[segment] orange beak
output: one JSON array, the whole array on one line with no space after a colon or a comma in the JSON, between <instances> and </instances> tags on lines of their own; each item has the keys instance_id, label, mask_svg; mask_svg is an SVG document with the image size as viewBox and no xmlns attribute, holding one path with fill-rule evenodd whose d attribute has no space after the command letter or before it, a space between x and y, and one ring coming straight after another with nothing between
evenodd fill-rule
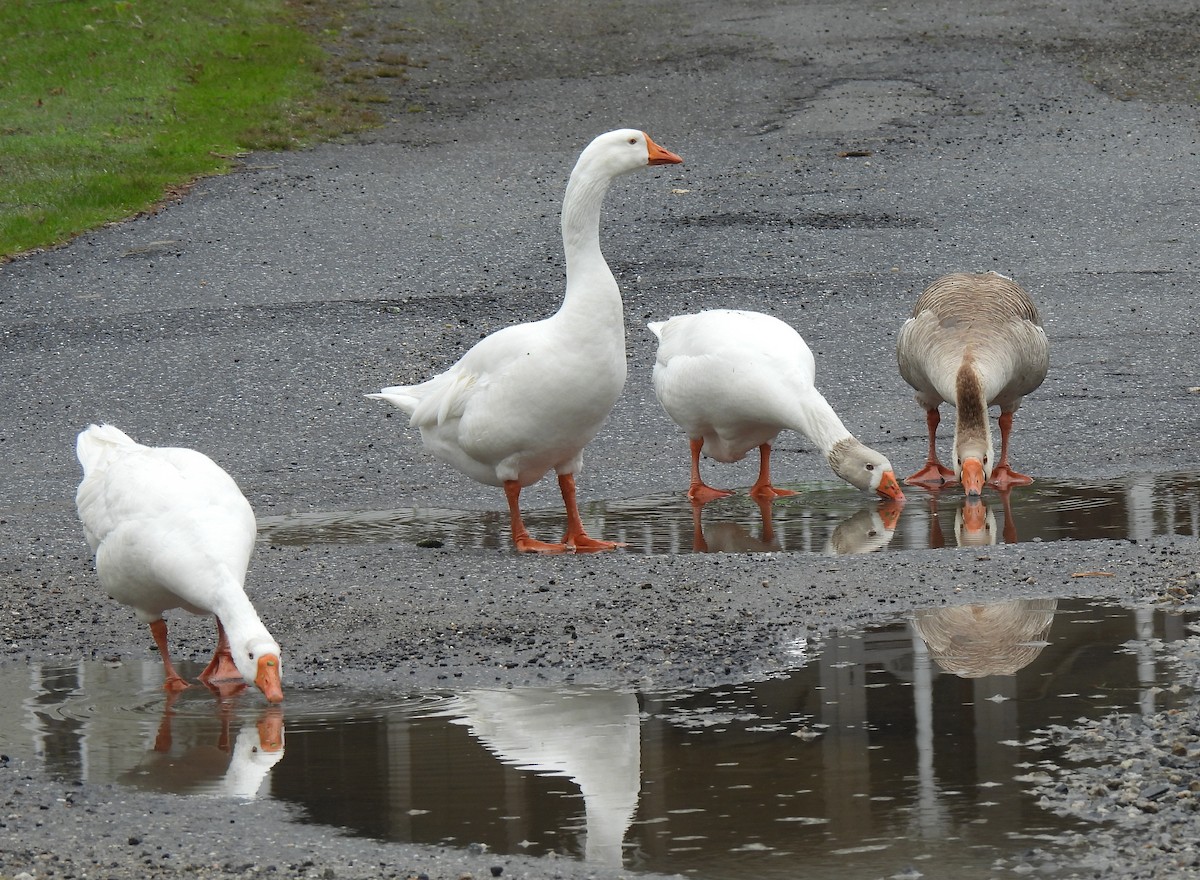
<instances>
[{"instance_id":1,"label":"orange beak","mask_svg":"<svg viewBox=\"0 0 1200 880\"><path fill-rule=\"evenodd\" d=\"M893 471L889 470L883 473L876 491L883 498L898 501L904 501L905 497Z\"/></svg>"},{"instance_id":2,"label":"orange beak","mask_svg":"<svg viewBox=\"0 0 1200 880\"><path fill-rule=\"evenodd\" d=\"M262 691L268 702L273 703L282 702L283 696L281 684L280 665L279 658L274 654L264 654L258 660L257 666L258 672L255 681L256 686Z\"/></svg>"},{"instance_id":3,"label":"orange beak","mask_svg":"<svg viewBox=\"0 0 1200 880\"><path fill-rule=\"evenodd\" d=\"M644 133L648 152L648 165L679 164L683 162L682 158L672 152L661 147L652 140L649 135Z\"/></svg>"},{"instance_id":4,"label":"orange beak","mask_svg":"<svg viewBox=\"0 0 1200 880\"><path fill-rule=\"evenodd\" d=\"M969 533L977 534L983 531L986 525L986 517L987 509L979 498L970 498L964 504L962 510L962 521L964 529Z\"/></svg>"},{"instance_id":5,"label":"orange beak","mask_svg":"<svg viewBox=\"0 0 1200 880\"><path fill-rule=\"evenodd\" d=\"M981 461L975 458L969 458L964 461L962 466L961 481L965 492L969 495L980 496L985 482L984 470Z\"/></svg>"}]
</instances>

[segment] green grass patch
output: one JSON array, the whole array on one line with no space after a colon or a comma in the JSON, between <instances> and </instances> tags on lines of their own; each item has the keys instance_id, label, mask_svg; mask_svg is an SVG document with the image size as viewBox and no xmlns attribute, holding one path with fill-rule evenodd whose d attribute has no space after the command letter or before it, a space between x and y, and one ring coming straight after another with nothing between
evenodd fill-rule
<instances>
[{"instance_id":1,"label":"green grass patch","mask_svg":"<svg viewBox=\"0 0 1200 880\"><path fill-rule=\"evenodd\" d=\"M376 114L325 90L323 51L296 22L284 0L0 0L0 257L62 242L78 232L144 211L174 189L203 175L224 172L239 152L256 149L286 149L317 138L365 128L377 122Z\"/></svg>"}]
</instances>

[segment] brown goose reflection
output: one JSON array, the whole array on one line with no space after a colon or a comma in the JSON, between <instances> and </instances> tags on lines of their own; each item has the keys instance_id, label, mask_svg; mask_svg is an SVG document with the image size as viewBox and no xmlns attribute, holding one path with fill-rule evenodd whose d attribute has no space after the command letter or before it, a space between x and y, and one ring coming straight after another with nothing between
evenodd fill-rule
<instances>
[{"instance_id":1,"label":"brown goose reflection","mask_svg":"<svg viewBox=\"0 0 1200 880\"><path fill-rule=\"evenodd\" d=\"M256 798L263 789L269 772L284 756L284 731L282 711L276 707L265 708L254 721L245 720L233 737L231 711L229 704L219 704L216 730L211 717L177 717L174 697L167 700L153 747L138 764L118 775L117 782L148 790L184 794L202 794L248 799Z\"/></svg>"},{"instance_id":2,"label":"brown goose reflection","mask_svg":"<svg viewBox=\"0 0 1200 880\"><path fill-rule=\"evenodd\" d=\"M996 545L1002 535L1004 543L1017 543L1018 536L1011 506L1011 490L997 490L1000 499L1003 518L1002 533L998 528L995 514L989 502L980 496L966 496L955 510L953 530L956 546L963 547L978 547ZM929 529L928 546L933 549L944 548L946 541L940 524L939 511L941 491L935 489L928 492L929 515Z\"/></svg>"},{"instance_id":3,"label":"brown goose reflection","mask_svg":"<svg viewBox=\"0 0 1200 880\"><path fill-rule=\"evenodd\" d=\"M557 690L541 688L525 688L500 691L482 690L464 692L447 715L469 728L473 736L504 763L542 774L571 778L580 788L586 811L584 859L619 868L622 863L622 843L637 806L640 788L640 721L638 701L633 693L586 689Z\"/></svg>"},{"instance_id":4,"label":"brown goose reflection","mask_svg":"<svg viewBox=\"0 0 1200 880\"><path fill-rule=\"evenodd\" d=\"M917 611L914 621L916 631L928 647L931 656L941 669L963 678L975 678L991 675L1012 675L1032 662L1042 650L1057 607L1056 599L1013 599L1004 602L955 606Z\"/></svg>"}]
</instances>

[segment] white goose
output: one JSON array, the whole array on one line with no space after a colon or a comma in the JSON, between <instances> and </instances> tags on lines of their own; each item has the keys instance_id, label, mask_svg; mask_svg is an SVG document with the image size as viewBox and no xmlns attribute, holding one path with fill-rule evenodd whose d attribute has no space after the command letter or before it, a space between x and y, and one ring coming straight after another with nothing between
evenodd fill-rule
<instances>
[{"instance_id":1,"label":"white goose","mask_svg":"<svg viewBox=\"0 0 1200 880\"><path fill-rule=\"evenodd\" d=\"M980 495L985 482L1002 490L1032 482L1031 477L1012 470L1007 459L1012 419L1024 396L1040 386L1049 368L1048 344L1035 304L1019 284L996 272L983 274L955 273L942 276L923 291L898 336L897 355L901 375L916 391L916 403L926 410L929 442L926 464L906 481L939 485L959 479L969 495ZM956 407L953 470L939 462L936 447L936 431L941 419L937 407L946 400ZM987 409L992 405L1000 406L1001 452L999 462L993 462L993 445Z\"/></svg>"},{"instance_id":2,"label":"white goose","mask_svg":"<svg viewBox=\"0 0 1200 880\"><path fill-rule=\"evenodd\" d=\"M784 429L798 430L819 448L836 474L854 486L898 501L904 498L887 457L857 441L814 385L815 361L806 343L792 327L776 318L756 312L736 310L709 310L647 325L660 340L652 379L657 397L670 417L686 432L690 440L692 469L688 497L700 504L732 493L707 486L701 478L699 464L701 452L723 463L741 460L752 448L760 451L760 472L749 494L757 499L796 494L773 486L770 477L771 442Z\"/></svg>"},{"instance_id":3,"label":"white goose","mask_svg":"<svg viewBox=\"0 0 1200 880\"><path fill-rule=\"evenodd\" d=\"M112 425L91 426L78 435L76 450L85 474L76 494L77 507L102 585L113 599L132 607L138 619L149 625L165 666L164 690L175 692L189 686L174 668L169 655L164 610L177 608L217 618L218 644L211 661L200 677L206 684L241 680L256 685L270 702L282 701L280 648L260 620L242 586L257 532L253 511L231 477L208 457L192 449L143 446Z\"/></svg>"},{"instance_id":4,"label":"white goose","mask_svg":"<svg viewBox=\"0 0 1200 880\"><path fill-rule=\"evenodd\" d=\"M622 390L626 375L623 307L619 289L600 249L599 224L603 199L613 179L644 166L680 163L680 157L658 146L643 131L623 129L597 136L582 152L570 176L563 204L561 225L566 264L566 292L560 309L548 319L506 327L478 342L448 370L421 384L391 387L367 396L386 400L410 415L410 425L419 428L423 443L434 456L480 482L503 487L508 501L513 542L519 551L607 550L620 545L591 538L584 531L576 503L574 476L582 464L582 450L596 435ZM520 489L535 483L551 468L556 472L568 519L564 543L547 543L532 539L522 521L519 506Z\"/></svg>"}]
</instances>

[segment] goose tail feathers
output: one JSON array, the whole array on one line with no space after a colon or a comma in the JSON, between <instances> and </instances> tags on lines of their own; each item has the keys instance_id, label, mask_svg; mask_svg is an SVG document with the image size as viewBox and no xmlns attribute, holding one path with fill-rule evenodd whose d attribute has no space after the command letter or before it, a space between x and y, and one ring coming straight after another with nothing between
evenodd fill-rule
<instances>
[{"instance_id":1,"label":"goose tail feathers","mask_svg":"<svg viewBox=\"0 0 1200 880\"><path fill-rule=\"evenodd\" d=\"M394 386L382 389L379 393L366 394L366 398L385 400L411 416L421 399L412 395L408 386Z\"/></svg>"}]
</instances>

